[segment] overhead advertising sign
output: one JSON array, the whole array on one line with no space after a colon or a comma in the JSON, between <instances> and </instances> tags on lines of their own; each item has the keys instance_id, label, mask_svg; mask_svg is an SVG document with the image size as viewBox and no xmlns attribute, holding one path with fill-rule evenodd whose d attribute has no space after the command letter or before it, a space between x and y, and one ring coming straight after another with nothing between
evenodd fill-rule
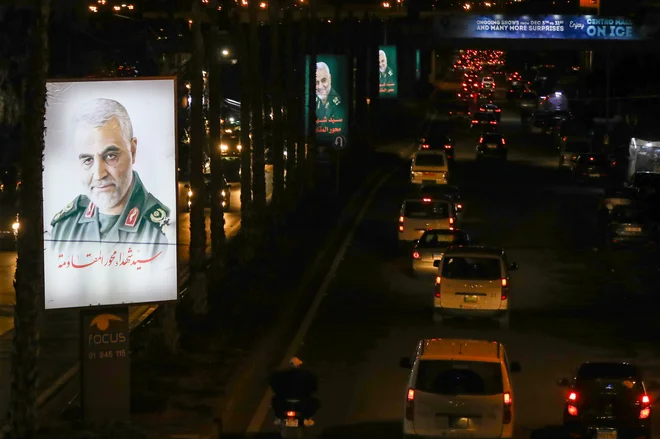
<instances>
[{"instance_id":1,"label":"overhead advertising sign","mask_svg":"<svg viewBox=\"0 0 660 439\"><path fill-rule=\"evenodd\" d=\"M176 129L176 84L173 78L96 81L48 82L47 87L46 130L44 155L43 194L45 309L53 309L177 300Z\"/></svg>"},{"instance_id":2,"label":"overhead advertising sign","mask_svg":"<svg viewBox=\"0 0 660 439\"><path fill-rule=\"evenodd\" d=\"M580 0L580 7L583 8L599 8L599 6L600 0Z\"/></svg>"},{"instance_id":3,"label":"overhead advertising sign","mask_svg":"<svg viewBox=\"0 0 660 439\"><path fill-rule=\"evenodd\" d=\"M345 55L318 55L316 66L315 100L316 122L316 139L318 144L324 146L333 146L338 149L345 149L348 145L348 111L347 107L348 91L348 67ZM309 94L312 88L309 84L309 74L306 74L306 98L305 102L309 102ZM307 72L309 72L310 62L308 56L307 61ZM306 111L310 110L306 106Z\"/></svg>"},{"instance_id":4,"label":"overhead advertising sign","mask_svg":"<svg viewBox=\"0 0 660 439\"><path fill-rule=\"evenodd\" d=\"M396 46L379 46L379 97L393 98L397 97L398 90L397 57L397 50Z\"/></svg>"},{"instance_id":5,"label":"overhead advertising sign","mask_svg":"<svg viewBox=\"0 0 660 439\"><path fill-rule=\"evenodd\" d=\"M467 15L456 15L446 14L436 18L434 23L436 30L441 38L477 38L500 39L557 39L590 40L628 40L632 41L645 39L648 29L637 26L628 18L616 18L598 17L589 15L579 16L558 15L538 16Z\"/></svg>"}]
</instances>

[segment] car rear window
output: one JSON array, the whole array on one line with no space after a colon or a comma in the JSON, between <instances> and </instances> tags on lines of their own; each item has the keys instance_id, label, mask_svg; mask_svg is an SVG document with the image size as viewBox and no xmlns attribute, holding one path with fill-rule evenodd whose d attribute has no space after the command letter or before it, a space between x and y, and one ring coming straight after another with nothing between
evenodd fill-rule
<instances>
[{"instance_id":1,"label":"car rear window","mask_svg":"<svg viewBox=\"0 0 660 439\"><path fill-rule=\"evenodd\" d=\"M586 142L567 142L565 147L565 151L568 152L579 153L588 152L590 148L588 143Z\"/></svg>"},{"instance_id":2,"label":"car rear window","mask_svg":"<svg viewBox=\"0 0 660 439\"><path fill-rule=\"evenodd\" d=\"M408 201L405 205L404 216L410 218L429 218L442 219L449 218L449 207L448 203L442 202L432 202Z\"/></svg>"},{"instance_id":3,"label":"car rear window","mask_svg":"<svg viewBox=\"0 0 660 439\"><path fill-rule=\"evenodd\" d=\"M444 156L440 154L418 154L415 159L415 166L427 166L444 167L445 163Z\"/></svg>"},{"instance_id":4,"label":"car rear window","mask_svg":"<svg viewBox=\"0 0 660 439\"><path fill-rule=\"evenodd\" d=\"M501 367L499 363L489 362L442 360L421 360L419 366L415 387L418 391L442 395L495 395L503 392L503 384Z\"/></svg>"},{"instance_id":5,"label":"car rear window","mask_svg":"<svg viewBox=\"0 0 660 439\"><path fill-rule=\"evenodd\" d=\"M612 219L620 221L639 221L643 220L644 216L644 210L636 208L630 208L626 206L618 206L613 209L612 215Z\"/></svg>"},{"instance_id":6,"label":"car rear window","mask_svg":"<svg viewBox=\"0 0 660 439\"><path fill-rule=\"evenodd\" d=\"M494 114L485 112L480 112L475 115L475 119L480 121L491 120L496 120Z\"/></svg>"},{"instance_id":7,"label":"car rear window","mask_svg":"<svg viewBox=\"0 0 660 439\"><path fill-rule=\"evenodd\" d=\"M451 279L497 280L501 278L502 274L500 261L498 258L480 257L454 256L445 257L442 270L442 276Z\"/></svg>"},{"instance_id":8,"label":"car rear window","mask_svg":"<svg viewBox=\"0 0 660 439\"><path fill-rule=\"evenodd\" d=\"M427 232L420 238L418 246L421 247L431 248L446 247L459 241L460 241L460 234L450 231L449 233L440 231L436 232Z\"/></svg>"},{"instance_id":9,"label":"car rear window","mask_svg":"<svg viewBox=\"0 0 660 439\"><path fill-rule=\"evenodd\" d=\"M497 143L497 144L501 143L502 137L498 135L488 135L488 134L483 136L483 142L484 144L491 143Z\"/></svg>"},{"instance_id":10,"label":"car rear window","mask_svg":"<svg viewBox=\"0 0 660 439\"><path fill-rule=\"evenodd\" d=\"M607 158L604 156L580 156L578 163L583 164L589 164L603 166L609 166L609 162Z\"/></svg>"}]
</instances>

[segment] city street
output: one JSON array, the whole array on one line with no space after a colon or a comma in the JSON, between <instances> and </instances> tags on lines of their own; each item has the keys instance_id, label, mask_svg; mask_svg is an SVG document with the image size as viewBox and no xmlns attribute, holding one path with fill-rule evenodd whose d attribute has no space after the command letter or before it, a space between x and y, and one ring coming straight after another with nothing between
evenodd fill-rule
<instances>
[{"instance_id":1,"label":"city street","mask_svg":"<svg viewBox=\"0 0 660 439\"><path fill-rule=\"evenodd\" d=\"M68 374L73 374L78 361L79 343L79 312L75 310L54 310L44 312L41 323L40 370L39 398L44 398L58 381L72 378ZM3 301L0 305L0 378L0 415L5 415L7 408L10 385L10 358L12 338L10 333L13 326L13 307L15 292L12 284L15 268L16 252L0 252L0 297ZM180 283L186 278L188 269L190 234L190 221L188 213L180 213L178 217L179 236L178 255ZM225 215L225 230L228 237L235 235L240 229L240 183L232 183L231 208ZM148 305L138 305L129 307L131 323L138 321L147 313L152 312L155 307ZM207 246L210 246L210 210L206 208ZM266 173L267 194L272 194L272 173Z\"/></svg>"},{"instance_id":2,"label":"city street","mask_svg":"<svg viewBox=\"0 0 660 439\"><path fill-rule=\"evenodd\" d=\"M511 274L511 329L500 329L496 323L472 321L433 322L431 311L432 280L410 278L411 253L397 250L397 221L401 204L409 190L409 163L402 163L401 169L380 188L344 258L297 353L306 366L319 375L321 408L315 417L316 425L305 430L305 438L359 439L364 438L400 438L408 370L399 368L399 358L411 356L418 340L432 337L499 340L506 346L511 360L521 362L522 373L514 375L516 438L558 437L564 395L555 382L569 376L582 361L604 359L632 360L647 370L647 379L660 377L660 368L646 342L653 337L653 287L658 281L657 255L638 252L605 251L595 228L597 201L602 190L594 187L577 187L567 172L558 170L557 152L542 134L523 133L516 109L503 107L502 126L509 148L509 162L475 162L475 146L480 132L469 132L465 121L446 124L454 140L458 161L451 177L461 189L465 215L462 227L480 245L503 246L520 268ZM257 400L251 425L265 437L276 437L271 409L259 410Z\"/></svg>"}]
</instances>

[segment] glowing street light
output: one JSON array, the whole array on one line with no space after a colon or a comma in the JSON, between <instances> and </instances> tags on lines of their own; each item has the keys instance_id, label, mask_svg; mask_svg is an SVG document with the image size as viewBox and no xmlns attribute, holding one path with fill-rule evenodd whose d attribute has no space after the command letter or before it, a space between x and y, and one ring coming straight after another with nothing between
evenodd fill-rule
<instances>
[{"instance_id":1,"label":"glowing street light","mask_svg":"<svg viewBox=\"0 0 660 439\"><path fill-rule=\"evenodd\" d=\"M466 10L470 10L471 9L471 5L469 3L465 3L467 4L464 4L463 8Z\"/></svg>"},{"instance_id":2,"label":"glowing street light","mask_svg":"<svg viewBox=\"0 0 660 439\"><path fill-rule=\"evenodd\" d=\"M229 52L230 53L228 49L223 49L221 53L222 53L223 56L229 56Z\"/></svg>"},{"instance_id":3,"label":"glowing street light","mask_svg":"<svg viewBox=\"0 0 660 439\"><path fill-rule=\"evenodd\" d=\"M382 5L385 8L390 8L390 3L388 2L383 2Z\"/></svg>"}]
</instances>

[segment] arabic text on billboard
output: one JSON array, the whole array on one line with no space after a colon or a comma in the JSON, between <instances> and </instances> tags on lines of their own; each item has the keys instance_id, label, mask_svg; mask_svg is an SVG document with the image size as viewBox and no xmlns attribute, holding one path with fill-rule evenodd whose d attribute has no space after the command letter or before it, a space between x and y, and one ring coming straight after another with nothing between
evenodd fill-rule
<instances>
[{"instance_id":1,"label":"arabic text on billboard","mask_svg":"<svg viewBox=\"0 0 660 439\"><path fill-rule=\"evenodd\" d=\"M164 301L177 299L176 204L176 86L174 78L163 79L54 82L47 83L46 129L44 160L43 218L45 229L44 243L45 307L51 309Z\"/></svg>"},{"instance_id":2,"label":"arabic text on billboard","mask_svg":"<svg viewBox=\"0 0 660 439\"><path fill-rule=\"evenodd\" d=\"M588 15L580 16L569 16L555 15L535 17L525 16L512 16L508 17L500 15L476 16L444 15L436 18L436 28L442 38L485 38L516 39L582 39L605 40L638 40L643 39L643 32L630 20L626 18L615 18L597 17Z\"/></svg>"},{"instance_id":3,"label":"arabic text on billboard","mask_svg":"<svg viewBox=\"0 0 660 439\"><path fill-rule=\"evenodd\" d=\"M380 46L379 51L379 96L393 98L397 97L398 90L397 51L397 46Z\"/></svg>"},{"instance_id":4,"label":"arabic text on billboard","mask_svg":"<svg viewBox=\"0 0 660 439\"><path fill-rule=\"evenodd\" d=\"M348 97L348 74L346 57L342 55L318 55L316 66L315 102L316 120L316 139L319 144L329 146L338 142L342 143L341 148L345 147L348 131L347 108L346 104ZM306 97L310 91L311 87L307 86L306 91ZM309 72L309 56L307 62L307 72ZM309 102L307 96L304 102ZM309 78L305 83L309 85Z\"/></svg>"}]
</instances>

